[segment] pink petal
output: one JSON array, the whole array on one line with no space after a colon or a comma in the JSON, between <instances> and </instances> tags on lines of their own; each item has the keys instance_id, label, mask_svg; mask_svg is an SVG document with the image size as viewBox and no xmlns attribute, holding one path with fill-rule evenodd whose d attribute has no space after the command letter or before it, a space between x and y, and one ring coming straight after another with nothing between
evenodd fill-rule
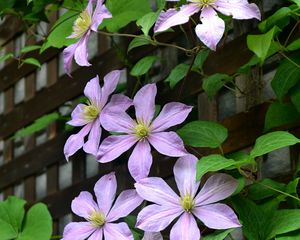
<instances>
[{"instance_id":1,"label":"pink petal","mask_svg":"<svg viewBox=\"0 0 300 240\"><path fill-rule=\"evenodd\" d=\"M223 35L225 29L225 25L224 21L220 18L218 16L214 9L210 7L206 7L202 10L201 14L200 19L202 23L197 25L195 30L198 37L206 46L213 50L216 50L216 47L218 43L221 39Z\"/></svg>"},{"instance_id":2,"label":"pink petal","mask_svg":"<svg viewBox=\"0 0 300 240\"><path fill-rule=\"evenodd\" d=\"M116 70L115 70L110 72L104 76L104 84L102 88L102 90L101 103L103 108L106 103L107 103L109 97L115 90L118 84L120 77L123 72L124 71Z\"/></svg>"},{"instance_id":3,"label":"pink petal","mask_svg":"<svg viewBox=\"0 0 300 240\"><path fill-rule=\"evenodd\" d=\"M177 125L181 123L185 120L192 109L192 107L186 105L181 103L173 102L165 105L160 113L156 119L155 119L151 125L152 128L152 132L158 132L163 131L173 126Z\"/></svg>"},{"instance_id":4,"label":"pink petal","mask_svg":"<svg viewBox=\"0 0 300 240\"><path fill-rule=\"evenodd\" d=\"M98 228L88 239L89 240L102 240L103 238L103 228L98 229L100 228Z\"/></svg>"},{"instance_id":5,"label":"pink petal","mask_svg":"<svg viewBox=\"0 0 300 240\"><path fill-rule=\"evenodd\" d=\"M176 157L180 157L188 154L184 147L184 144L180 137L174 132L160 132L156 133L151 133L151 134L148 138L148 139L150 143L156 150L162 154L169 156Z\"/></svg>"},{"instance_id":6,"label":"pink petal","mask_svg":"<svg viewBox=\"0 0 300 240\"><path fill-rule=\"evenodd\" d=\"M88 54L87 43L90 33L90 31L87 31L80 39L77 45L77 47L75 51L74 58L76 63L80 66L91 66L91 65L88 61Z\"/></svg>"},{"instance_id":7,"label":"pink petal","mask_svg":"<svg viewBox=\"0 0 300 240\"><path fill-rule=\"evenodd\" d=\"M84 191L80 193L79 196L73 199L71 206L73 213L74 213L79 216L84 218L88 218L91 214L92 213L96 211L99 211L99 209L96 203L93 199L93 196L88 192Z\"/></svg>"},{"instance_id":8,"label":"pink petal","mask_svg":"<svg viewBox=\"0 0 300 240\"><path fill-rule=\"evenodd\" d=\"M259 20L261 20L261 14L259 9L257 5L253 3L249 4L247 0L230 0L232 1L224 0L219 0L215 2L215 9L219 11L225 15L233 16L233 18L238 19L248 19L255 18Z\"/></svg>"},{"instance_id":9,"label":"pink petal","mask_svg":"<svg viewBox=\"0 0 300 240\"><path fill-rule=\"evenodd\" d=\"M91 17L93 10L93 6L94 0L89 0L88 4L85 10L87 10L87 11Z\"/></svg>"},{"instance_id":10,"label":"pink petal","mask_svg":"<svg viewBox=\"0 0 300 240\"><path fill-rule=\"evenodd\" d=\"M160 232L145 232L144 235L145 236L141 239L144 240L163 240L163 238Z\"/></svg>"},{"instance_id":11,"label":"pink petal","mask_svg":"<svg viewBox=\"0 0 300 240\"><path fill-rule=\"evenodd\" d=\"M137 220L136 227L141 229L145 231L153 232L157 232L163 230L177 217L184 211L178 206L162 206L154 204L152 204L142 209L139 213L137 217Z\"/></svg>"},{"instance_id":12,"label":"pink petal","mask_svg":"<svg viewBox=\"0 0 300 240\"><path fill-rule=\"evenodd\" d=\"M100 110L101 105L100 104L101 94L101 90L99 81L99 77L97 75L96 77L90 80L86 85L84 90L84 94L90 101L93 105L98 107Z\"/></svg>"},{"instance_id":13,"label":"pink petal","mask_svg":"<svg viewBox=\"0 0 300 240\"><path fill-rule=\"evenodd\" d=\"M89 132L92 126L92 124L87 124L76 134L71 135L67 140L64 146L64 154L68 162L69 157L71 156L81 148L84 144L84 139L85 137Z\"/></svg>"},{"instance_id":14,"label":"pink petal","mask_svg":"<svg viewBox=\"0 0 300 240\"><path fill-rule=\"evenodd\" d=\"M139 121L141 121L146 124L150 123L154 115L155 111L155 97L157 92L157 88L155 84L147 84L138 91L135 96L133 100L134 106L135 106L136 118Z\"/></svg>"},{"instance_id":15,"label":"pink petal","mask_svg":"<svg viewBox=\"0 0 300 240\"><path fill-rule=\"evenodd\" d=\"M70 223L65 227L63 235L63 240L82 240L88 238L96 229L88 222L73 222L71 223Z\"/></svg>"},{"instance_id":16,"label":"pink petal","mask_svg":"<svg viewBox=\"0 0 300 240\"><path fill-rule=\"evenodd\" d=\"M109 108L109 111L113 111L120 110L124 111L128 110L129 107L133 105L133 101L128 97L122 94L113 94L108 104L107 103L103 111Z\"/></svg>"},{"instance_id":17,"label":"pink petal","mask_svg":"<svg viewBox=\"0 0 300 240\"><path fill-rule=\"evenodd\" d=\"M65 72L70 76L72 69L72 64L75 52L79 43L79 41L76 43L72 44L64 49L63 53L64 67Z\"/></svg>"},{"instance_id":18,"label":"pink petal","mask_svg":"<svg viewBox=\"0 0 300 240\"><path fill-rule=\"evenodd\" d=\"M85 152L93 155L96 156L99 146L100 142L101 134L102 131L99 118L98 118L92 123L92 127L89 134L88 141L83 145L83 149Z\"/></svg>"},{"instance_id":19,"label":"pink petal","mask_svg":"<svg viewBox=\"0 0 300 240\"><path fill-rule=\"evenodd\" d=\"M188 4L180 7L180 9L178 12L176 8L169 9L166 11L162 11L156 23L154 28L154 32L161 32L166 30L173 26L183 24L189 21L189 17L196 13L200 11L200 7L195 4Z\"/></svg>"},{"instance_id":20,"label":"pink petal","mask_svg":"<svg viewBox=\"0 0 300 240\"><path fill-rule=\"evenodd\" d=\"M105 240L132 240L134 239L132 234L127 224L122 222L123 223L106 223L104 226L104 236Z\"/></svg>"},{"instance_id":21,"label":"pink petal","mask_svg":"<svg viewBox=\"0 0 300 240\"><path fill-rule=\"evenodd\" d=\"M106 217L110 209L115 198L117 187L117 183L116 179L115 174L113 171L112 173L105 175L99 179L95 185L94 190L95 194L97 198L97 202L99 207L103 212Z\"/></svg>"},{"instance_id":22,"label":"pink petal","mask_svg":"<svg viewBox=\"0 0 300 240\"><path fill-rule=\"evenodd\" d=\"M112 135L114 136L110 136L103 140L99 148L97 155L97 160L102 163L109 162L115 159L134 145L137 141L136 137L135 136L127 135Z\"/></svg>"},{"instance_id":23,"label":"pink petal","mask_svg":"<svg viewBox=\"0 0 300 240\"><path fill-rule=\"evenodd\" d=\"M193 199L199 187L199 182L196 182L196 170L197 158L193 155L186 155L186 156L179 158L176 162L174 168L174 174L176 183L182 197L183 197L187 194L191 195Z\"/></svg>"},{"instance_id":24,"label":"pink petal","mask_svg":"<svg viewBox=\"0 0 300 240\"><path fill-rule=\"evenodd\" d=\"M135 183L135 187L139 195L144 199L151 202L162 205L179 206L180 206L180 199L177 195L167 184L162 178L156 177L148 177L150 178L145 178L140 180L139 182Z\"/></svg>"},{"instance_id":25,"label":"pink petal","mask_svg":"<svg viewBox=\"0 0 300 240\"><path fill-rule=\"evenodd\" d=\"M121 192L108 215L106 219L109 222L115 221L119 219L120 218L125 217L128 215L135 209L143 202L143 199L137 194L136 190L126 190L122 192Z\"/></svg>"},{"instance_id":26,"label":"pink petal","mask_svg":"<svg viewBox=\"0 0 300 240\"><path fill-rule=\"evenodd\" d=\"M152 163L152 161L151 148L147 140L143 140L138 142L133 151L129 159L128 164L129 171L131 175L135 180L137 182L141 179L147 177L149 174Z\"/></svg>"},{"instance_id":27,"label":"pink petal","mask_svg":"<svg viewBox=\"0 0 300 240\"><path fill-rule=\"evenodd\" d=\"M112 17L112 15L103 3L103 0L98 0L97 3L96 8L93 15L92 19L92 23L91 28L93 31L97 32L98 28L98 26L102 23L103 19L110 18Z\"/></svg>"},{"instance_id":28,"label":"pink petal","mask_svg":"<svg viewBox=\"0 0 300 240\"><path fill-rule=\"evenodd\" d=\"M74 110L73 111L71 115L71 117L72 119L66 123L72 126L83 126L90 122L90 121L85 119L84 116L84 112L83 114L84 108L87 106L84 104L78 104Z\"/></svg>"},{"instance_id":29,"label":"pink petal","mask_svg":"<svg viewBox=\"0 0 300 240\"><path fill-rule=\"evenodd\" d=\"M206 182L201 190L196 197L195 202L197 206L208 205L206 204L214 203L218 201L222 200L230 196L236 189L238 185L238 181L229 175L221 173L217 173L210 177Z\"/></svg>"},{"instance_id":30,"label":"pink petal","mask_svg":"<svg viewBox=\"0 0 300 240\"><path fill-rule=\"evenodd\" d=\"M108 131L114 132L125 133L133 133L133 130L135 125L135 121L122 109L118 109L115 107L110 107L110 105L106 107L105 107L101 113L100 118L101 123L104 129Z\"/></svg>"},{"instance_id":31,"label":"pink petal","mask_svg":"<svg viewBox=\"0 0 300 240\"><path fill-rule=\"evenodd\" d=\"M170 240L199 240L200 238L200 231L194 218L192 215L186 212L184 212L172 228L170 234Z\"/></svg>"},{"instance_id":32,"label":"pink petal","mask_svg":"<svg viewBox=\"0 0 300 240\"><path fill-rule=\"evenodd\" d=\"M214 229L221 229L236 228L241 226L237 217L233 210L225 204L221 204L217 203L219 204L213 204L197 207L192 211L194 215L198 218L208 227Z\"/></svg>"}]
</instances>

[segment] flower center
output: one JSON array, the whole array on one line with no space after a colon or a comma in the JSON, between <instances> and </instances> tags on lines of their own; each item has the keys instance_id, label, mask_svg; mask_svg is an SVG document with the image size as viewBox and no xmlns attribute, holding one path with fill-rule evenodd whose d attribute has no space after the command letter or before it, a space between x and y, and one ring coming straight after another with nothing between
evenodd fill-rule
<instances>
[{"instance_id":1,"label":"flower center","mask_svg":"<svg viewBox=\"0 0 300 240\"><path fill-rule=\"evenodd\" d=\"M83 111L84 113L84 118L89 121L94 121L97 117L100 111L99 110L97 107L91 104L92 105L89 105L85 106Z\"/></svg>"},{"instance_id":2,"label":"flower center","mask_svg":"<svg viewBox=\"0 0 300 240\"><path fill-rule=\"evenodd\" d=\"M149 132L149 128L144 124L143 123L139 123L135 126L134 130L136 135L139 139L143 139L148 136Z\"/></svg>"},{"instance_id":3,"label":"flower center","mask_svg":"<svg viewBox=\"0 0 300 240\"><path fill-rule=\"evenodd\" d=\"M183 198L181 197L180 203L184 210L188 212L189 212L193 209L194 205L194 201L192 197L188 194L186 194Z\"/></svg>"},{"instance_id":4,"label":"flower center","mask_svg":"<svg viewBox=\"0 0 300 240\"><path fill-rule=\"evenodd\" d=\"M84 10L79 16L75 22L73 26L73 33L72 35L76 38L80 38L89 28L92 22L91 17L87 10Z\"/></svg>"},{"instance_id":5,"label":"flower center","mask_svg":"<svg viewBox=\"0 0 300 240\"><path fill-rule=\"evenodd\" d=\"M212 6L215 2L217 0L192 0L191 2L197 3L199 6L204 7Z\"/></svg>"},{"instance_id":6,"label":"flower center","mask_svg":"<svg viewBox=\"0 0 300 240\"><path fill-rule=\"evenodd\" d=\"M96 211L92 212L92 213L87 220L95 227L99 227L103 226L105 222L105 218L104 214Z\"/></svg>"}]
</instances>

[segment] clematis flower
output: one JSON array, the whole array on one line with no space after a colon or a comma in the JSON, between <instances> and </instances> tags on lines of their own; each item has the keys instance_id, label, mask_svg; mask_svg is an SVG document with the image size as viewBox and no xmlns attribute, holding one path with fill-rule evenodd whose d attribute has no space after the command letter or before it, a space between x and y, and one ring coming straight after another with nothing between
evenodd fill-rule
<instances>
[{"instance_id":1,"label":"clematis flower","mask_svg":"<svg viewBox=\"0 0 300 240\"><path fill-rule=\"evenodd\" d=\"M144 237L143 236L142 240L163 240L163 238L160 232L145 232Z\"/></svg>"},{"instance_id":2,"label":"clematis flower","mask_svg":"<svg viewBox=\"0 0 300 240\"><path fill-rule=\"evenodd\" d=\"M106 130L123 134L110 136L103 140L98 151L97 156L98 161L102 163L108 162L115 159L134 145L134 149L129 159L128 164L129 171L133 178L137 181L148 176L152 163L151 149L150 144L160 153L171 157L183 156L187 154L182 140L174 131L165 131L172 126L182 123L191 111L192 107L186 105L181 103L174 102L166 104L158 116L153 120L155 109L155 98L157 91L155 83L146 85L137 92L133 100L133 104L135 108L136 120L133 120L125 111L128 109L123 109L123 111L117 111L109 107L104 109L100 118L102 125Z\"/></svg>"},{"instance_id":3,"label":"clematis flower","mask_svg":"<svg viewBox=\"0 0 300 240\"><path fill-rule=\"evenodd\" d=\"M162 11L156 23L154 28L154 32L159 32L164 31L168 29L173 26L183 24L189 21L189 17L196 13L201 11L200 17L201 23L197 25L195 30L198 37L206 46L215 51L218 43L221 39L224 33L225 28L225 24L223 20L219 18L216 11L218 11L227 16L231 16L235 19L248 19L255 18L259 20L261 19L260 9L253 3L249 4L247 0L187 0L188 4L182 5L178 11L174 8L169 9L166 11ZM166 0L168 1L175 2L180 0Z\"/></svg>"},{"instance_id":4,"label":"clematis flower","mask_svg":"<svg viewBox=\"0 0 300 240\"><path fill-rule=\"evenodd\" d=\"M84 127L76 134L71 135L67 140L64 147L64 153L67 160L72 155L81 148L86 152L91 154L96 155L97 151L99 147L101 135L101 123L100 118L102 109L106 104L110 95L115 89L118 83L122 71L116 70L107 74L104 78L104 84L102 88L100 87L99 82L99 78L98 76L90 80L86 85L84 90L84 94L88 99L87 104L79 104L73 111L71 115L72 119L67 124L78 127ZM121 101L116 107L124 107L124 104L131 104L130 99L122 95L119 94L114 96L115 101ZM89 133L88 141L86 143L84 139Z\"/></svg>"},{"instance_id":5,"label":"clematis flower","mask_svg":"<svg viewBox=\"0 0 300 240\"><path fill-rule=\"evenodd\" d=\"M200 239L200 231L197 225L195 218L199 219L208 227L214 229L224 229L240 227L241 226L235 213L230 207L224 204L215 202L225 199L230 196L235 190L238 184L236 180L230 176L225 174L219 173L212 176L208 179L198 194L199 182L196 182L196 165L197 159L192 155L188 155L178 159L174 167L174 174L176 183L180 193L180 197L171 189L163 179L156 177L151 177L140 180L135 186L138 193L141 197L148 201L155 203L142 209L138 215L136 227L148 232L158 232L166 228L175 218L180 217L170 231L170 240L196 240Z\"/></svg>"},{"instance_id":6,"label":"clematis flower","mask_svg":"<svg viewBox=\"0 0 300 240\"><path fill-rule=\"evenodd\" d=\"M120 193L113 206L113 204L116 194L117 184L114 172L101 177L95 185L94 190L97 199L97 203L93 200L93 196L89 192L83 191L72 202L71 207L73 212L77 215L87 220L84 222L74 222L70 223L65 227L62 240L81 240L85 239L94 240L98 240L103 239L103 234L106 240L116 239L121 240L133 240L133 236L127 224L123 222L117 223L113 223L117 220L126 216L142 203L142 198L138 196L135 190L126 190Z\"/></svg>"},{"instance_id":7,"label":"clematis flower","mask_svg":"<svg viewBox=\"0 0 300 240\"><path fill-rule=\"evenodd\" d=\"M81 66L88 66L92 65L88 62L88 54L87 45L88 39L92 31L97 32L98 26L102 23L103 19L110 18L112 17L111 13L108 10L104 4L103 5L104 0L97 0L95 11L93 13L93 4L96 0L89 0L87 7L79 16L75 22L73 26L73 33L67 38L74 38L79 39L79 41L69 46L63 51L64 61L64 67L67 74L70 75L72 64L73 57L75 59L76 63Z\"/></svg>"}]
</instances>

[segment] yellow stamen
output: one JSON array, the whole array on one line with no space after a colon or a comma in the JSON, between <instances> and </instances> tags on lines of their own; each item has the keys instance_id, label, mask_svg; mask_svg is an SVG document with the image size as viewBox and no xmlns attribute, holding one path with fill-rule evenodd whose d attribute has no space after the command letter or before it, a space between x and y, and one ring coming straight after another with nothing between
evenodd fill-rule
<instances>
[{"instance_id":1,"label":"yellow stamen","mask_svg":"<svg viewBox=\"0 0 300 240\"><path fill-rule=\"evenodd\" d=\"M139 139L143 139L148 136L149 132L150 132L149 127L144 124L145 123L140 122L135 126L134 131L136 135Z\"/></svg>"},{"instance_id":2,"label":"yellow stamen","mask_svg":"<svg viewBox=\"0 0 300 240\"><path fill-rule=\"evenodd\" d=\"M79 38L84 35L89 28L91 24L92 20L90 15L87 10L86 10L82 12L75 22L73 26L73 31L72 35L76 38Z\"/></svg>"},{"instance_id":3,"label":"yellow stamen","mask_svg":"<svg viewBox=\"0 0 300 240\"><path fill-rule=\"evenodd\" d=\"M188 212L189 212L193 209L194 205L194 201L192 197L188 194L186 194L183 198L181 197L180 203L184 210Z\"/></svg>"},{"instance_id":4,"label":"yellow stamen","mask_svg":"<svg viewBox=\"0 0 300 240\"><path fill-rule=\"evenodd\" d=\"M87 220L95 227L99 227L103 225L104 225L105 221L105 217L103 213L95 211L93 212L92 213Z\"/></svg>"},{"instance_id":5,"label":"yellow stamen","mask_svg":"<svg viewBox=\"0 0 300 240\"><path fill-rule=\"evenodd\" d=\"M193 2L200 6L201 7L205 7L212 6L215 2L217 0L192 0L192 2Z\"/></svg>"},{"instance_id":6,"label":"yellow stamen","mask_svg":"<svg viewBox=\"0 0 300 240\"><path fill-rule=\"evenodd\" d=\"M92 105L89 105L85 106L83 111L84 113L84 118L89 121L93 121L97 118L100 111L97 107L91 104Z\"/></svg>"}]
</instances>

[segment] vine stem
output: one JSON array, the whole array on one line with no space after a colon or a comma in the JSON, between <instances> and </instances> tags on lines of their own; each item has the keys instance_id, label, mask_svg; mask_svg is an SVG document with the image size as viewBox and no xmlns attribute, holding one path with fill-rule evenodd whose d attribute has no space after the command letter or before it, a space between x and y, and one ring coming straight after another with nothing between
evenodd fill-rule
<instances>
[{"instance_id":1,"label":"vine stem","mask_svg":"<svg viewBox=\"0 0 300 240\"><path fill-rule=\"evenodd\" d=\"M198 48L198 47L193 48L191 49L187 49L183 47L172 44L159 42L159 41L147 38L146 36L137 35L133 34L121 33L111 33L103 31L98 31L98 33L103 35L110 36L116 36L133 38L137 38L149 41L152 45L156 46L160 46L171 47L176 48L187 53L187 54L191 54L195 55L193 53L197 52Z\"/></svg>"},{"instance_id":2,"label":"vine stem","mask_svg":"<svg viewBox=\"0 0 300 240\"><path fill-rule=\"evenodd\" d=\"M284 52L279 51L279 55L280 54L290 62L298 68L300 68L300 65L298 64L290 58L283 53Z\"/></svg>"},{"instance_id":3,"label":"vine stem","mask_svg":"<svg viewBox=\"0 0 300 240\"><path fill-rule=\"evenodd\" d=\"M272 187L259 182L257 182L258 184L263 186L276 192L280 193L284 195L292 198L300 202L300 199L290 194L274 188Z\"/></svg>"}]
</instances>

